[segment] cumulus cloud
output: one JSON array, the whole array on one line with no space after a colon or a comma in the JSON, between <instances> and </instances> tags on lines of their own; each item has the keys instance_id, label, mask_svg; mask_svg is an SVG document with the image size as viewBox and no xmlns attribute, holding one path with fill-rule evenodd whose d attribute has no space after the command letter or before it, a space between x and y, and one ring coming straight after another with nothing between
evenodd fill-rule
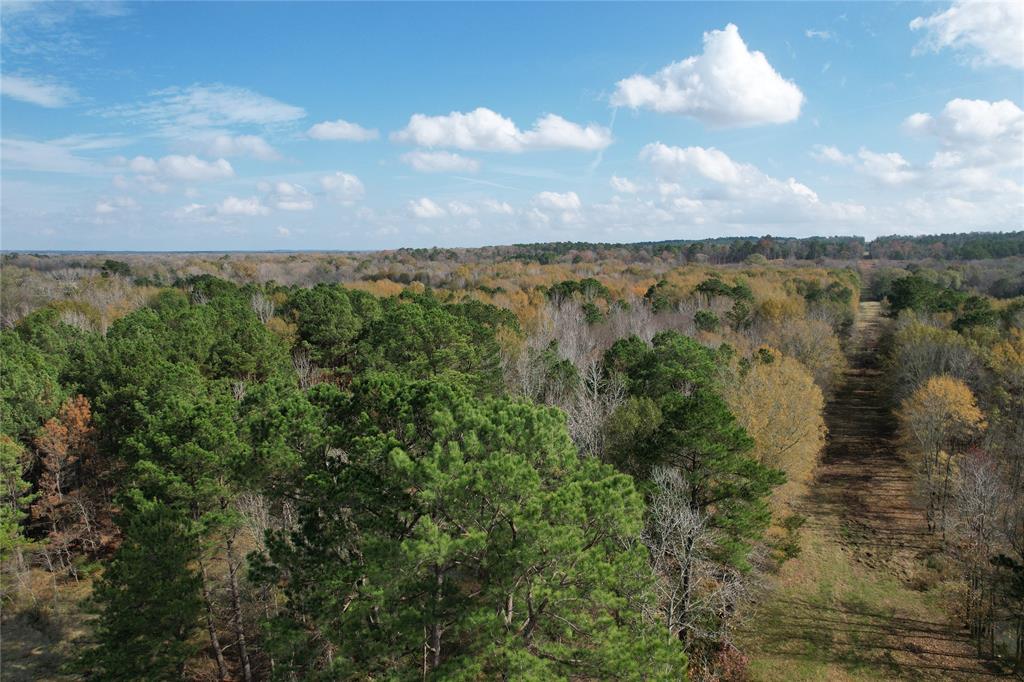
<instances>
[{"instance_id":1,"label":"cumulus cloud","mask_svg":"<svg viewBox=\"0 0 1024 682\"><path fill-rule=\"evenodd\" d=\"M287 211L305 211L312 210L315 206L313 196L305 187L292 183L282 181L274 183L263 182L258 185L258 190L268 196L268 201L274 208Z\"/></svg>"},{"instance_id":2,"label":"cumulus cloud","mask_svg":"<svg viewBox=\"0 0 1024 682\"><path fill-rule=\"evenodd\" d=\"M260 216L269 214L270 209L263 204L258 197L254 196L246 198L241 198L233 196L229 196L220 203L216 208L216 212L221 215Z\"/></svg>"},{"instance_id":3,"label":"cumulus cloud","mask_svg":"<svg viewBox=\"0 0 1024 682\"><path fill-rule=\"evenodd\" d=\"M514 211L513 207L507 203L492 199L486 199L481 202L481 206L483 210L489 213L505 215L512 215Z\"/></svg>"},{"instance_id":4,"label":"cumulus cloud","mask_svg":"<svg viewBox=\"0 0 1024 682\"><path fill-rule=\"evenodd\" d=\"M717 149L694 146L683 148L663 144L659 142L647 145L641 151L640 158L664 173L680 172L688 169L718 183L733 185L738 184L744 177L756 172L756 169L752 166L735 162L729 156Z\"/></svg>"},{"instance_id":5,"label":"cumulus cloud","mask_svg":"<svg viewBox=\"0 0 1024 682\"><path fill-rule=\"evenodd\" d=\"M234 170L230 163L223 158L208 162L193 155L184 156L180 155L168 155L157 160L143 156L138 156L127 162L129 167L132 171L141 175L159 175L172 180L193 181L210 181L234 177Z\"/></svg>"},{"instance_id":6,"label":"cumulus cloud","mask_svg":"<svg viewBox=\"0 0 1024 682\"><path fill-rule=\"evenodd\" d=\"M453 216L469 216L476 215L478 212L477 208L463 201L452 201L447 204L447 211Z\"/></svg>"},{"instance_id":7,"label":"cumulus cloud","mask_svg":"<svg viewBox=\"0 0 1024 682\"><path fill-rule=\"evenodd\" d=\"M1024 70L1024 41L1021 30L1024 25L1024 4L1017 0L956 0L950 8L927 17L916 17L909 25L911 30L924 32L923 40L914 48L914 54L950 48L964 55L973 66L1002 65Z\"/></svg>"},{"instance_id":8,"label":"cumulus cloud","mask_svg":"<svg viewBox=\"0 0 1024 682\"><path fill-rule=\"evenodd\" d=\"M536 194L533 198L534 209L527 214L534 222L549 223L554 213L564 224L572 224L582 222L582 215L583 205L578 195L573 191L562 193L546 191Z\"/></svg>"},{"instance_id":9,"label":"cumulus cloud","mask_svg":"<svg viewBox=\"0 0 1024 682\"><path fill-rule=\"evenodd\" d=\"M735 25L729 24L723 30L704 33L704 53L669 65L650 76L638 74L619 81L611 100L614 105L651 109L658 112L691 116L712 127L733 127L788 122L798 119L805 96L793 82L785 79L772 67L763 53L749 50Z\"/></svg>"},{"instance_id":10,"label":"cumulus cloud","mask_svg":"<svg viewBox=\"0 0 1024 682\"><path fill-rule=\"evenodd\" d=\"M819 161L828 162L844 165L848 165L854 163L854 158L844 153L835 146L818 144L814 146L811 153L812 157Z\"/></svg>"},{"instance_id":11,"label":"cumulus cloud","mask_svg":"<svg viewBox=\"0 0 1024 682\"><path fill-rule=\"evenodd\" d=\"M411 215L418 218L427 219L439 218L447 215L447 211L435 202L427 197L423 197L408 202L408 209Z\"/></svg>"},{"instance_id":12,"label":"cumulus cloud","mask_svg":"<svg viewBox=\"0 0 1024 682\"><path fill-rule=\"evenodd\" d=\"M537 193L534 198L534 203L541 207L550 208L561 210L579 210L582 206L581 200L575 192L560 193L548 191Z\"/></svg>"},{"instance_id":13,"label":"cumulus cloud","mask_svg":"<svg viewBox=\"0 0 1024 682\"><path fill-rule=\"evenodd\" d=\"M433 116L414 114L405 128L392 134L391 139L396 142L415 144L424 147L447 147L470 151L489 151L518 152L540 149L571 149L589 151L604 149L612 142L611 130L595 124L579 125L554 114L547 114L536 121L530 130L520 130L513 121L489 109L480 107L468 113L452 112L447 115Z\"/></svg>"},{"instance_id":14,"label":"cumulus cloud","mask_svg":"<svg viewBox=\"0 0 1024 682\"><path fill-rule=\"evenodd\" d=\"M403 154L400 159L415 170L428 173L439 172L458 172L475 173L481 166L477 160L454 153L443 151L430 152L417 150Z\"/></svg>"},{"instance_id":15,"label":"cumulus cloud","mask_svg":"<svg viewBox=\"0 0 1024 682\"><path fill-rule=\"evenodd\" d=\"M720 150L714 148L692 147L683 148L654 143L643 148L639 157L650 164L661 181L657 185L659 192L658 211L665 211L669 217L702 224L716 222L732 224L754 225L764 223L784 224L826 220L843 221L857 220L864 216L866 208L858 204L822 201L814 190L792 177L782 180L768 176L754 165L736 161Z\"/></svg>"},{"instance_id":16,"label":"cumulus cloud","mask_svg":"<svg viewBox=\"0 0 1024 682\"><path fill-rule=\"evenodd\" d=\"M122 210L129 209L134 209L138 207L137 202L130 197L122 197L124 196L110 199L103 199L97 202L95 206L95 212L102 215L115 213Z\"/></svg>"},{"instance_id":17,"label":"cumulus cloud","mask_svg":"<svg viewBox=\"0 0 1024 682\"><path fill-rule=\"evenodd\" d=\"M333 199L347 205L362 199L365 194L365 189L363 184L357 176L339 171L333 174L321 178L320 183L325 192Z\"/></svg>"},{"instance_id":18,"label":"cumulus cloud","mask_svg":"<svg viewBox=\"0 0 1024 682\"><path fill-rule=\"evenodd\" d=\"M950 99L937 116L921 113L909 115L903 123L903 127L914 133L934 135L946 146L963 148L963 151L980 150L990 154L999 151L1004 151L1019 159L1024 151L1024 113L1018 105L1008 99L989 101L982 99Z\"/></svg>"},{"instance_id":19,"label":"cumulus cloud","mask_svg":"<svg viewBox=\"0 0 1024 682\"><path fill-rule=\"evenodd\" d=\"M280 154L260 136L252 135L239 135L235 136L223 134L214 137L208 146L208 152L211 156L224 157L249 157L261 160L275 160L280 158Z\"/></svg>"},{"instance_id":20,"label":"cumulus cloud","mask_svg":"<svg viewBox=\"0 0 1024 682\"><path fill-rule=\"evenodd\" d=\"M24 102L47 108L56 108L65 107L77 99L77 94L74 89L57 83L26 77L3 74L0 77L0 95Z\"/></svg>"},{"instance_id":21,"label":"cumulus cloud","mask_svg":"<svg viewBox=\"0 0 1024 682\"><path fill-rule=\"evenodd\" d=\"M862 147L856 154L860 162L858 169L865 174L885 184L892 185L900 185L911 181L917 178L918 174L901 154L895 152L881 153L872 151Z\"/></svg>"},{"instance_id":22,"label":"cumulus cloud","mask_svg":"<svg viewBox=\"0 0 1024 682\"><path fill-rule=\"evenodd\" d=\"M862 147L853 155L844 153L836 146L816 145L811 152L812 157L820 161L850 167L880 183L892 186L902 185L919 179L921 175L920 169L915 168L907 159L897 152L878 152Z\"/></svg>"},{"instance_id":23,"label":"cumulus cloud","mask_svg":"<svg viewBox=\"0 0 1024 682\"><path fill-rule=\"evenodd\" d=\"M368 129L356 124L341 119L333 121L326 121L318 123L309 128L307 135L311 138L319 140L346 141L369 141L379 138L379 132L375 129Z\"/></svg>"},{"instance_id":24,"label":"cumulus cloud","mask_svg":"<svg viewBox=\"0 0 1024 682\"><path fill-rule=\"evenodd\" d=\"M626 178L615 176L610 179L610 185L614 191L622 193L631 194L635 193L639 190L635 183Z\"/></svg>"}]
</instances>

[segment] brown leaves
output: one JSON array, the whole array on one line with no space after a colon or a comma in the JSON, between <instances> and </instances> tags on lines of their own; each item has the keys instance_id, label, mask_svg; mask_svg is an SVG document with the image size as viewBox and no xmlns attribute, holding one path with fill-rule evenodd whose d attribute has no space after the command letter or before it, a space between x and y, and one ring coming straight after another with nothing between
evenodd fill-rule
<instances>
[{"instance_id":1,"label":"brown leaves","mask_svg":"<svg viewBox=\"0 0 1024 682\"><path fill-rule=\"evenodd\" d=\"M46 530L49 545L66 554L72 546L88 551L95 551L112 543L116 535L110 514L108 469L97 455L96 430L92 423L91 405L86 397L79 395L65 401L57 415L46 422L33 441L39 456L38 495L30 510L32 525Z\"/></svg>"}]
</instances>

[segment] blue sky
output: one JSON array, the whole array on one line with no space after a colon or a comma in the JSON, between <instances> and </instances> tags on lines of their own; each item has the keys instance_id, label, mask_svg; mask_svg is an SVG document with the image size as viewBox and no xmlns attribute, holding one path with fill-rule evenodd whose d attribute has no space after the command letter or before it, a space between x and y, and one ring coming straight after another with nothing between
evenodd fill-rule
<instances>
[{"instance_id":1,"label":"blue sky","mask_svg":"<svg viewBox=\"0 0 1024 682\"><path fill-rule=\"evenodd\" d=\"M1020 229L1024 215L1024 4L995 2L470 4L198 3L2 3L0 220L3 249L245 250L250 249L357 249L575 240L615 242L736 235L878 234Z\"/></svg>"}]
</instances>

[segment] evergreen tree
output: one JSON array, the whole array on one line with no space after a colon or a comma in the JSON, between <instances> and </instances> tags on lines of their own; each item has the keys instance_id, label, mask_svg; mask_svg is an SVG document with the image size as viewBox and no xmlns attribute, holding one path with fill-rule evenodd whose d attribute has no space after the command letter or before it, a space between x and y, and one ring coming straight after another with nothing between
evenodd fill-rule
<instances>
[{"instance_id":1,"label":"evergreen tree","mask_svg":"<svg viewBox=\"0 0 1024 682\"><path fill-rule=\"evenodd\" d=\"M94 600L101 613L96 628L97 645L84 653L79 662L81 670L96 680L181 680L185 664L195 649L191 641L198 626L201 607L199 577L192 568L199 550L195 536L190 532L187 515L178 508L145 497L136 490L126 495L120 524L124 535L123 542L95 589Z\"/></svg>"},{"instance_id":2,"label":"evergreen tree","mask_svg":"<svg viewBox=\"0 0 1024 682\"><path fill-rule=\"evenodd\" d=\"M678 582L677 601L670 610L670 626L685 641L691 630L691 607L699 591L695 574L698 544L709 559L737 571L750 569L747 559L752 543L762 536L772 517L766 500L774 487L784 482L784 473L761 464L750 455L754 444L720 395L720 381L731 352L726 346L714 351L671 330L656 335L650 348L635 338L619 341L607 352L606 365L614 371L624 372L632 396L611 419L611 456L619 467L645 480L671 472L673 498L682 498L677 518L652 518L648 535L653 545L675 544L670 550L672 579Z\"/></svg>"},{"instance_id":3,"label":"evergreen tree","mask_svg":"<svg viewBox=\"0 0 1024 682\"><path fill-rule=\"evenodd\" d=\"M393 374L370 375L354 383L351 399L338 396L329 414L344 425L336 449L307 454L298 531L274 538L262 576L283 586L289 602L285 616L273 623L271 644L279 675L344 679L432 677L442 679L564 679L569 677L678 679L684 673L684 653L641 616L650 599L650 574L643 546L637 544L644 504L629 478L592 459L581 460L571 445L560 412L523 402L493 398L480 400L460 384L414 380Z\"/></svg>"}]
</instances>

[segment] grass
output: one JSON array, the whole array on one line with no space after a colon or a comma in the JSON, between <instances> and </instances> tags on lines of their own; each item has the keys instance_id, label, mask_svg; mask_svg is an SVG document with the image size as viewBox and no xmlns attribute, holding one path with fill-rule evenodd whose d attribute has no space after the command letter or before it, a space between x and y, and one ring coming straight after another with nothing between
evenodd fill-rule
<instances>
[{"instance_id":1,"label":"grass","mask_svg":"<svg viewBox=\"0 0 1024 682\"><path fill-rule=\"evenodd\" d=\"M961 672L957 651L963 647L959 636L945 625L944 613L937 595L910 589L884 571L873 570L858 563L847 549L819 529L806 529L802 554L782 567L771 590L751 612L739 636L741 648L751 656L750 674L753 680L766 681L871 680L957 678Z\"/></svg>"}]
</instances>

